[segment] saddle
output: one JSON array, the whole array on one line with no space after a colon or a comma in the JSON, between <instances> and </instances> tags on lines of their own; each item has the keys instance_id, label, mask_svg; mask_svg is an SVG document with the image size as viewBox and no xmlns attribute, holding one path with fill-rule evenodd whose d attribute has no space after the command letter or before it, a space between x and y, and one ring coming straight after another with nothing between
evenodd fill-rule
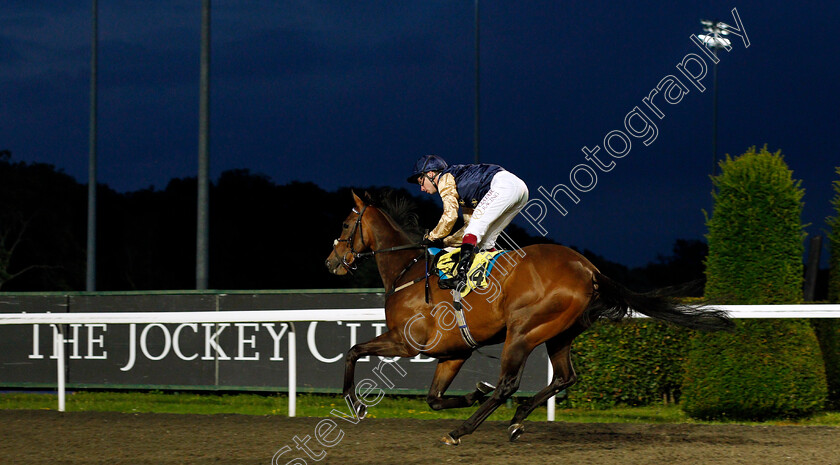
<instances>
[{"instance_id":1,"label":"saddle","mask_svg":"<svg viewBox=\"0 0 840 465\"><path fill-rule=\"evenodd\" d=\"M483 289L488 286L488 282L487 278L492 270L494 264L499 257L507 251L481 251L476 254L469 272L468 273L467 285L461 292L461 297L465 296L473 289ZM460 256L460 248L446 249L429 248L429 251L434 257L431 268L432 272L437 274L442 279L453 277L457 275L457 267Z\"/></svg>"}]
</instances>

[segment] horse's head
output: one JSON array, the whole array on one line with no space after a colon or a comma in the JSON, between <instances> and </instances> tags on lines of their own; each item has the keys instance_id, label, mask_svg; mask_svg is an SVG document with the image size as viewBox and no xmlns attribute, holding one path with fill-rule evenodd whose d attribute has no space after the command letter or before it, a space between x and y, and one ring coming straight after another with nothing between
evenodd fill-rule
<instances>
[{"instance_id":1,"label":"horse's head","mask_svg":"<svg viewBox=\"0 0 840 465\"><path fill-rule=\"evenodd\" d=\"M326 260L325 265L331 273L338 275L344 275L357 268L356 260L360 258L360 254L371 249L371 244L365 241L371 239L371 234L365 232L364 213L368 206L360 197L353 193L355 205L352 211L345 219L342 224L342 230L338 239L334 240L333 249Z\"/></svg>"}]
</instances>

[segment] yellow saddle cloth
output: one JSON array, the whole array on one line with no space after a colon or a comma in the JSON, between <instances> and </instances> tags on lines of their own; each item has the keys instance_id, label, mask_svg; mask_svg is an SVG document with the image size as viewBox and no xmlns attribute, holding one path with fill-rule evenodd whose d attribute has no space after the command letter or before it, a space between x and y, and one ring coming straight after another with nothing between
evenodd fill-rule
<instances>
[{"instance_id":1,"label":"yellow saddle cloth","mask_svg":"<svg viewBox=\"0 0 840 465\"><path fill-rule=\"evenodd\" d=\"M462 297L466 296L472 289L485 289L488 285L487 277L492 270L493 265L500 255L506 252L499 250L491 252L486 251L476 253L475 257L468 273L467 284L461 292ZM457 267L460 254L460 247L451 251L443 250L439 251L439 257L436 262L436 269L441 279L453 277L457 275Z\"/></svg>"}]
</instances>

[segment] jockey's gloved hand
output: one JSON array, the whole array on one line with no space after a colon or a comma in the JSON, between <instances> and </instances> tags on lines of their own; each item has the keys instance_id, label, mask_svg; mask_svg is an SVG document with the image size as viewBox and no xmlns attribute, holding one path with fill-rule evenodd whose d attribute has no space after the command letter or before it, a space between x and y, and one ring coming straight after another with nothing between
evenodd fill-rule
<instances>
[{"instance_id":1,"label":"jockey's gloved hand","mask_svg":"<svg viewBox=\"0 0 840 465\"><path fill-rule=\"evenodd\" d=\"M434 240L427 237L421 241L421 245L425 247L431 247L443 249L445 246L442 239L434 239Z\"/></svg>"}]
</instances>

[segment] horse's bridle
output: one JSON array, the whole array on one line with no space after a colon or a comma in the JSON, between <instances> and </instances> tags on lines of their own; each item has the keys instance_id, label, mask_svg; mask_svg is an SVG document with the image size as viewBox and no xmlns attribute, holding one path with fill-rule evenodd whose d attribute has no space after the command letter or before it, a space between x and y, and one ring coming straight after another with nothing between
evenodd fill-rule
<instances>
[{"instance_id":1,"label":"horse's bridle","mask_svg":"<svg viewBox=\"0 0 840 465\"><path fill-rule=\"evenodd\" d=\"M410 249L424 249L424 245L414 244L403 245L377 250L371 250L367 252L356 252L353 245L357 230L364 245L364 233L361 224L362 217L368 205L363 205L361 211L357 211L354 207L353 212L358 214L353 229L347 239L343 239L339 238L334 240L333 251L339 256L336 248L339 243L344 242L348 243L350 257L353 259L353 263L349 263L347 260L348 253L341 254L340 257L342 266L346 269L351 272L359 268L355 261L358 259L376 255L378 253L389 252Z\"/></svg>"},{"instance_id":2,"label":"horse's bridle","mask_svg":"<svg viewBox=\"0 0 840 465\"><path fill-rule=\"evenodd\" d=\"M358 216L351 232L347 239L343 239L339 238L334 240L334 244L333 249L337 256L339 255L336 249L337 245L341 242L347 242L350 250L349 253L353 260L353 263L348 263L347 259L347 253L341 254L341 265L351 272L357 269L356 259L369 255L366 253L356 252L353 245L356 232L358 229L363 245L364 243L364 235L361 225L362 217L368 205L364 205L360 212L353 208L353 212L357 213Z\"/></svg>"},{"instance_id":3,"label":"horse's bridle","mask_svg":"<svg viewBox=\"0 0 840 465\"><path fill-rule=\"evenodd\" d=\"M336 256L340 256L341 264L347 271L351 273L359 267L356 263L357 259L373 256L379 253L411 249L424 249L424 252L413 259L406 266L395 279L391 289L386 295L390 295L422 280L426 281L425 297L427 304L429 301L429 285L428 281L429 275L428 264L429 256L428 247L420 244L411 244L398 246L365 252L356 252L353 245L357 229L364 245L364 234L361 224L362 217L368 205L363 205L361 211L357 211L354 207L353 212L358 214L353 229L347 239L343 239L339 238L334 240L333 249ZM397 287L397 283L410 268L424 255L426 259L426 271L423 276L401 286ZM353 259L353 263L348 263L347 258L348 253L339 254L336 248L340 242L348 242L349 254Z\"/></svg>"}]
</instances>

